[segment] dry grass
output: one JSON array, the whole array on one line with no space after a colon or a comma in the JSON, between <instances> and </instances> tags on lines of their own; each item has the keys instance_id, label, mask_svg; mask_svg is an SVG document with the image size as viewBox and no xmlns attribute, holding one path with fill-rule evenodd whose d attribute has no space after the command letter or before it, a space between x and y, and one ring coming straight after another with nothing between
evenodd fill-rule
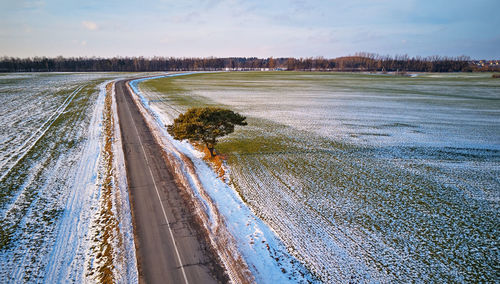
<instances>
[{"instance_id":1,"label":"dry grass","mask_svg":"<svg viewBox=\"0 0 500 284\"><path fill-rule=\"evenodd\" d=\"M208 149L205 145L197 143L192 143L196 150L197 150L204 153L204 158L203 158L211 167L218 176L220 178L224 181L226 172L224 168L225 160L226 162L226 158L223 154L218 154L213 157L211 157L211 155Z\"/></svg>"},{"instance_id":2,"label":"dry grass","mask_svg":"<svg viewBox=\"0 0 500 284\"><path fill-rule=\"evenodd\" d=\"M91 273L99 283L115 283L116 281L113 270L114 266L115 248L117 242L120 247L122 242L117 218L113 211L114 206L113 197L113 192L115 191L113 162L114 160L113 150L114 124L112 109L112 87L113 83L109 83L106 87L106 93L103 117L104 123L104 146L102 151L103 159L102 167L103 171L101 178L102 184L101 193L101 197L95 231L94 240L97 244L92 248L95 258L95 264L91 265Z\"/></svg>"}]
</instances>

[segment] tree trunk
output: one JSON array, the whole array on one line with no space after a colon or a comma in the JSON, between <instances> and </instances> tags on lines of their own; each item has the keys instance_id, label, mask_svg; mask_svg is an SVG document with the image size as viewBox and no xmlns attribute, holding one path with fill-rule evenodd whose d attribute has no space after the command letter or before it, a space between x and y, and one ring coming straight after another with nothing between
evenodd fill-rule
<instances>
[{"instance_id":1,"label":"tree trunk","mask_svg":"<svg viewBox=\"0 0 500 284\"><path fill-rule=\"evenodd\" d=\"M207 143L206 142L206 146L210 153L212 159L215 155L214 153L214 149L213 145L211 146Z\"/></svg>"}]
</instances>

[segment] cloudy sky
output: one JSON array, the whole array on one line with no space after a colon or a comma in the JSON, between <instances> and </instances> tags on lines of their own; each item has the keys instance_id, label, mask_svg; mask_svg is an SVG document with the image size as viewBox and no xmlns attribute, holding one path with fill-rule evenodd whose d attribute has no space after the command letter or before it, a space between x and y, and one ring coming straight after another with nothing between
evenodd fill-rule
<instances>
[{"instance_id":1,"label":"cloudy sky","mask_svg":"<svg viewBox=\"0 0 500 284\"><path fill-rule=\"evenodd\" d=\"M307 57L313 56L336 57L362 52L396 55L401 54L428 56L433 55L460 56L466 55L476 58L500 59L500 0L263 0L141 0L0 0L0 55L21 57L34 56L148 56L204 57L208 56Z\"/></svg>"}]
</instances>

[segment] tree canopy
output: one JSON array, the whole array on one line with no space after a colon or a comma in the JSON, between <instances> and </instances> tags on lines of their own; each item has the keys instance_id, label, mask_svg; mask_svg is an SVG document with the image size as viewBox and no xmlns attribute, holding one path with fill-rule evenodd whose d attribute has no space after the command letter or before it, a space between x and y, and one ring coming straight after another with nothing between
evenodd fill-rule
<instances>
[{"instance_id":1,"label":"tree canopy","mask_svg":"<svg viewBox=\"0 0 500 284\"><path fill-rule=\"evenodd\" d=\"M167 131L174 139L179 140L187 139L193 141L204 143L208 149L212 157L214 157L214 148L218 138L219 138L234 132L235 125L248 125L245 121L246 117L243 116L230 110L218 107L203 107L201 108L190 108L185 113L181 114L175 119L173 124L168 126Z\"/></svg>"}]
</instances>

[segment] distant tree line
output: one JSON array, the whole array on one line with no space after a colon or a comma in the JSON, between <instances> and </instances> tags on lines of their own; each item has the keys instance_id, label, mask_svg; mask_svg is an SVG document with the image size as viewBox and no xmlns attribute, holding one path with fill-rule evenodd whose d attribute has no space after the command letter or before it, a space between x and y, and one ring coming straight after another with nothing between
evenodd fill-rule
<instances>
[{"instance_id":1,"label":"distant tree line","mask_svg":"<svg viewBox=\"0 0 500 284\"><path fill-rule=\"evenodd\" d=\"M331 59L321 57L309 58L246 58L242 57L220 58L210 57L206 58L144 57L116 57L112 58L82 57L60 57L52 58L42 57L24 58L4 57L0 58L0 72L107 72L111 71L124 72L167 71L182 71L186 70L201 71L230 70L285 70L308 71L349 71L353 72L370 71L392 72L397 71L404 72L408 71L417 72L449 72L472 71L488 71L495 67L481 68L474 64L469 57L443 57L439 56L423 57L410 57L406 55L398 56L384 56L368 53L358 53L353 56L342 57Z\"/></svg>"}]
</instances>

